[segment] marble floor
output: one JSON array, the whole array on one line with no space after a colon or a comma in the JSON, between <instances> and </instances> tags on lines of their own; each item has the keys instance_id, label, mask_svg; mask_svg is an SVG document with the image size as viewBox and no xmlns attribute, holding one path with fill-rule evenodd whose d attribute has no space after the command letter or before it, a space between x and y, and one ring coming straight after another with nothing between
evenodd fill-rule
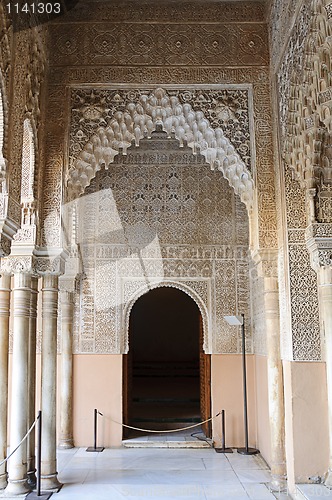
<instances>
[{"instance_id":1,"label":"marble floor","mask_svg":"<svg viewBox=\"0 0 332 500\"><path fill-rule=\"evenodd\" d=\"M235 499L240 500L245 499L260 500L280 498L290 498L285 495L273 495L268 488L270 473L266 464L260 456L242 456L235 452L231 454L221 454L210 448L187 449L161 448L128 448L106 449L101 453L87 453L85 448L58 451L58 462L59 478L63 485L62 489L52 496L52 500L82 500L86 499L111 500L126 499L130 500L157 499L166 500L170 499L197 500L223 499L228 500Z\"/></svg>"}]
</instances>

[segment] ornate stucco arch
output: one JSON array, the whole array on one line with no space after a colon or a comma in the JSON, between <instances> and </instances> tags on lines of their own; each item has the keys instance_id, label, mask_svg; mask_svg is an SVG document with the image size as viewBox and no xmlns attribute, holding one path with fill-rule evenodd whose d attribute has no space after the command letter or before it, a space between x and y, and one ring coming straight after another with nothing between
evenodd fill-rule
<instances>
[{"instance_id":1,"label":"ornate stucco arch","mask_svg":"<svg viewBox=\"0 0 332 500\"><path fill-rule=\"evenodd\" d=\"M285 158L295 177L304 188L313 188L320 180L322 171L320 158L322 153L323 144L327 134L332 134L332 84L330 66L331 40L331 22L328 18L327 13L321 0L317 0L313 6L313 14L304 50L304 58L302 68L293 70L290 80L290 98L287 119L287 127L286 134L288 138L285 144Z\"/></svg>"},{"instance_id":2,"label":"ornate stucco arch","mask_svg":"<svg viewBox=\"0 0 332 500\"><path fill-rule=\"evenodd\" d=\"M170 96L163 88L157 88L148 95L144 94L134 101L127 104L124 110L117 110L106 126L100 126L86 144L69 170L67 182L69 199L73 199L81 194L103 164L107 169L121 149L125 155L128 147L134 142L138 147L140 139L146 136L150 136L151 132L161 127L166 131L169 136L174 135L180 141L180 145L187 144L196 152L200 152L213 169L219 169L249 209L252 205L254 188L252 175L221 128L212 128L209 121L202 111L194 111L191 105L187 102L181 104L177 96ZM99 113L98 104L93 108L89 108L88 113Z\"/></svg>"},{"instance_id":3,"label":"ornate stucco arch","mask_svg":"<svg viewBox=\"0 0 332 500\"><path fill-rule=\"evenodd\" d=\"M147 293L147 292L158 288L167 287L175 288L187 294L196 304L202 316L203 332L203 350L207 353L211 352L212 339L211 322L209 319L209 310L208 305L200 295L189 285L185 281L175 280L164 280L154 283L150 283L149 286L145 285L140 287L128 300L124 308L123 316L124 320L123 334L123 352L128 354L129 348L129 322L131 310L138 299Z\"/></svg>"}]
</instances>

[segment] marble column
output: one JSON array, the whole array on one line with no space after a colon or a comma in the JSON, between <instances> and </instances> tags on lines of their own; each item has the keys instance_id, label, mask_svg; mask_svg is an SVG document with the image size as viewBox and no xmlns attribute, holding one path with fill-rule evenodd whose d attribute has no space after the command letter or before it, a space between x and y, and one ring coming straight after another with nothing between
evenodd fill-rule
<instances>
[{"instance_id":1,"label":"marble column","mask_svg":"<svg viewBox=\"0 0 332 500\"><path fill-rule=\"evenodd\" d=\"M11 276L8 274L3 274L0 278L0 463L7 455L7 425L8 403L8 359L9 337L10 298L11 280ZM7 487L7 467L4 463L0 468L0 489Z\"/></svg>"},{"instance_id":2,"label":"marble column","mask_svg":"<svg viewBox=\"0 0 332 500\"><path fill-rule=\"evenodd\" d=\"M31 291L31 275L27 273L14 273L13 302L13 342L12 365L11 413L10 420L10 450L15 449L27 432L28 425L28 345L29 331ZM14 496L30 492L27 481L27 445L25 441L10 459L8 465L8 484L5 491L8 496Z\"/></svg>"},{"instance_id":3,"label":"marble column","mask_svg":"<svg viewBox=\"0 0 332 500\"><path fill-rule=\"evenodd\" d=\"M280 349L280 331L279 308L278 282L276 277L264 277L264 297L267 351L268 393L268 399L271 441L271 459L270 463L271 471L271 479L270 488L275 491L283 491L287 489L286 480L286 468L285 451L284 434L285 430L284 409L283 380L283 373Z\"/></svg>"},{"instance_id":4,"label":"marble column","mask_svg":"<svg viewBox=\"0 0 332 500\"><path fill-rule=\"evenodd\" d=\"M320 307L321 317L325 334L325 354L327 378L328 404L329 439L330 454L329 459L329 468L326 480L325 485L332 489L332 266L321 266L318 271L319 294L320 300Z\"/></svg>"},{"instance_id":5,"label":"marble column","mask_svg":"<svg viewBox=\"0 0 332 500\"><path fill-rule=\"evenodd\" d=\"M45 274L42 279L42 358L41 377L42 381L41 392L41 403L43 424L42 427L42 452L41 475L42 490L58 490L61 486L57 478L56 439L56 385L57 363L57 323L58 301L58 276L51 274Z\"/></svg>"},{"instance_id":6,"label":"marble column","mask_svg":"<svg viewBox=\"0 0 332 500\"><path fill-rule=\"evenodd\" d=\"M28 372L28 427L30 427L36 418L36 403L35 399L36 393L36 332L37 310L38 284L38 278L32 276L31 283L31 301L30 308L29 331L28 362L29 369ZM27 457L28 479L29 486L34 486L36 482L35 469L36 464L35 461L35 434L34 432L29 435L27 442Z\"/></svg>"},{"instance_id":7,"label":"marble column","mask_svg":"<svg viewBox=\"0 0 332 500\"><path fill-rule=\"evenodd\" d=\"M73 417L72 413L73 409L73 364L72 360L73 334L73 315L74 311L73 292L65 291L60 291L61 317L61 337L62 341L61 348L61 383L60 406L60 435L59 448L64 449L74 448L73 437Z\"/></svg>"}]
</instances>

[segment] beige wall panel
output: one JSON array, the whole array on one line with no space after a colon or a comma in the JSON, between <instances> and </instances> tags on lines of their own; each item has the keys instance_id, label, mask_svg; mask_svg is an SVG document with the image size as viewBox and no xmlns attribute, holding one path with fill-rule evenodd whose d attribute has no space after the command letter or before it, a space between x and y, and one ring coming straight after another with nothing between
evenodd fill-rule
<instances>
[{"instance_id":1,"label":"beige wall panel","mask_svg":"<svg viewBox=\"0 0 332 500\"><path fill-rule=\"evenodd\" d=\"M322 476L327 472L329 455L328 444L327 397L325 363L317 362L296 362L284 361L285 405L286 446L287 462L287 473L291 488L295 478L295 483L303 483L310 482L309 477Z\"/></svg>"},{"instance_id":2,"label":"beige wall panel","mask_svg":"<svg viewBox=\"0 0 332 500\"><path fill-rule=\"evenodd\" d=\"M122 355L74 355L73 360L73 377L74 391L73 410L74 442L75 446L93 446L93 420L94 408L97 408L104 416L98 416L98 433L97 446L113 447L121 446L122 436L122 427L109 421L110 417L118 422L122 422Z\"/></svg>"},{"instance_id":3,"label":"beige wall panel","mask_svg":"<svg viewBox=\"0 0 332 500\"><path fill-rule=\"evenodd\" d=\"M239 447L244 446L243 398L242 379L242 359L241 355L225 355L211 355L211 383L212 413L213 415L224 409L226 417L226 446ZM249 438L249 446L256 446L257 442L256 428L255 387L254 383L255 371L255 360L253 355L247 355L247 376L248 398L248 416ZM213 424L213 437L219 447L221 436L221 418L216 418Z\"/></svg>"}]
</instances>

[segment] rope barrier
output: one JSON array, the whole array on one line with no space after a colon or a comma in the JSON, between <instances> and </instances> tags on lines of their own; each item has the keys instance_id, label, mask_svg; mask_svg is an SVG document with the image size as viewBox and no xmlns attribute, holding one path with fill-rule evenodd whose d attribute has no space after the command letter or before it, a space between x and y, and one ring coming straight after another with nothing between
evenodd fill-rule
<instances>
[{"instance_id":1,"label":"rope barrier","mask_svg":"<svg viewBox=\"0 0 332 500\"><path fill-rule=\"evenodd\" d=\"M177 429L167 430L158 430L144 429L127 425L122 423L118 422L111 418L106 416L106 418L113 422L126 428L143 432L158 433L169 433L178 432L194 428L213 420L221 414L221 411L214 416L197 424Z\"/></svg>"},{"instance_id":2,"label":"rope barrier","mask_svg":"<svg viewBox=\"0 0 332 500\"><path fill-rule=\"evenodd\" d=\"M29 435L35 426L39 418L39 416L37 416L37 417L26 434L22 439L15 449L11 452L9 456L4 459L0 462L0 467L10 459L12 455L16 452L24 441Z\"/></svg>"}]
</instances>

